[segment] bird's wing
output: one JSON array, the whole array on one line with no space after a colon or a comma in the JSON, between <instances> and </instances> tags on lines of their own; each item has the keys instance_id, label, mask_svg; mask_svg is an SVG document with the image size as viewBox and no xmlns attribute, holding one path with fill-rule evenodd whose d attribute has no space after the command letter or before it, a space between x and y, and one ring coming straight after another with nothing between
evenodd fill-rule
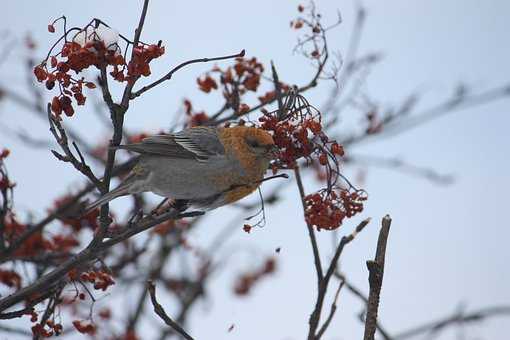
<instances>
[{"instance_id":1,"label":"bird's wing","mask_svg":"<svg viewBox=\"0 0 510 340\"><path fill-rule=\"evenodd\" d=\"M147 154L156 155L174 158L195 159L199 161L205 161L211 156L225 153L224 148L218 137L216 128L210 127L196 127L181 131L175 134L157 135L145 138L139 143L124 145L117 147L142 154Z\"/></svg>"}]
</instances>

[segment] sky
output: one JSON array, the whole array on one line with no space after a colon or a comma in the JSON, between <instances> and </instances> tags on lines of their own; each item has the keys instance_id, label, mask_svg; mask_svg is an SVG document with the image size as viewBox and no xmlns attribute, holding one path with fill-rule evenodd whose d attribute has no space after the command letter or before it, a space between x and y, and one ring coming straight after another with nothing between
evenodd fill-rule
<instances>
[{"instance_id":1,"label":"sky","mask_svg":"<svg viewBox=\"0 0 510 340\"><path fill-rule=\"evenodd\" d=\"M509 98L453 113L395 137L366 142L346 151L353 154L400 158L412 164L455 176L452 185L436 185L425 179L377 167L367 167L364 188L370 193L365 211L341 227L340 234L348 234L361 219L372 216L372 222L345 251L342 257L342 269L354 284L368 292L366 260L373 257L381 218L388 213L393 218L388 247L379 318L389 332L395 334L412 326L450 314L462 307L468 311L487 306L510 304L510 274L508 267L510 231L506 214L510 181ZM510 83L510 46L508 40L510 5L509 1L443 0L416 1L394 0L382 1L366 0L367 20L360 46L360 54L380 52L384 59L371 71L364 89L383 106L398 103L410 93L419 92L423 97L419 108L425 109L447 98L458 84L465 82L475 93ZM315 279L310 247L295 186L289 185L282 191L286 199L267 210L268 225L249 234L242 232L242 217L235 221L239 224L224 250L243 249L229 260L230 268L213 281L213 296L195 306L188 327L197 339L303 339L315 297ZM314 72L306 60L292 53L297 35L288 28L299 1L197 1L175 2L152 0L142 37L146 41L163 40L167 52L153 67L153 74L162 74L171 66L191 58L229 54L244 49L264 62L274 61L281 78L290 83L303 84ZM44 52L49 46L51 37L45 28L52 18L65 14L70 22L79 26L98 16L128 36L137 23L141 5L138 1L36 2L24 0L6 2L0 32L8 31L19 43L28 31ZM0 146L12 149L7 165L16 182L17 209L23 212L34 211L40 217L55 197L83 182L74 171L53 159L46 148L29 148L0 128ZM219 98L198 93L194 79L212 66L199 64L177 73L172 81L143 96L132 104L126 124L130 131L156 131L166 128L185 97L191 97L196 106L213 111ZM259 258L273 254L276 247L281 247L276 276L264 281L246 298L236 298L231 291L235 273L252 268L254 250ZM340 294L339 311L324 339L360 339L363 329L356 316L363 306L346 291ZM344 22L329 36L331 48L344 51L351 33L357 1L319 1L317 6L326 19L334 20L338 9ZM7 102L0 102L0 122L11 129L25 131L38 140L49 140L47 125L19 107ZM0 85L25 92L25 74L18 60L26 54L22 48L14 47L7 60L0 67ZM211 212L207 223L191 234L190 243L208 244L219 229L239 213L235 208L227 207ZM506 334L508 319L499 318L463 330L468 339L500 339ZM76 115L69 124L93 140L105 139L106 131L91 112ZM306 94L314 103L321 104L329 92L327 86ZM318 237L327 260L331 235L322 231ZM142 331L149 338L158 322L152 321ZM346 174L354 178L362 166L346 167ZM446 331L442 339L453 339L457 333ZM311 177L304 182L307 189L316 185ZM120 201L113 205L121 210L124 202ZM130 306L128 298L118 306ZM254 202L257 197L250 197L245 201ZM226 333L232 323L235 330Z\"/></svg>"}]
</instances>

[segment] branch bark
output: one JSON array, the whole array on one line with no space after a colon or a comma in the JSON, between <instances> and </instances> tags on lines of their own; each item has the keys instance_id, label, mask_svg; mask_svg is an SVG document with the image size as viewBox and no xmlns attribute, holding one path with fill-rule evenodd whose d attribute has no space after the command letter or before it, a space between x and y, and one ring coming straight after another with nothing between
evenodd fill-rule
<instances>
[{"instance_id":1,"label":"branch bark","mask_svg":"<svg viewBox=\"0 0 510 340\"><path fill-rule=\"evenodd\" d=\"M367 311L365 325L364 340L374 340L375 333L377 328L377 319L380 297L380 293L382 285L384 272L385 258L387 241L392 220L388 214L382 220L382 226L380 230L377 246L375 258L373 261L367 261L367 267L369 271L369 281L370 289L367 306Z\"/></svg>"},{"instance_id":2,"label":"branch bark","mask_svg":"<svg viewBox=\"0 0 510 340\"><path fill-rule=\"evenodd\" d=\"M170 318L163 308L158 302L156 298L155 285L151 281L147 281L147 286L151 299L154 308L154 312L170 327L183 337L185 339L190 340L194 340L180 325Z\"/></svg>"},{"instance_id":3,"label":"branch bark","mask_svg":"<svg viewBox=\"0 0 510 340\"><path fill-rule=\"evenodd\" d=\"M189 60L178 65L171 70L165 75L159 79L135 92L131 93L130 99L134 99L138 97L147 91L164 82L165 81L170 80L173 76L173 74L182 68L191 64L203 62L207 62L223 60L241 57L245 56L245 50L243 50L237 54L208 58L201 58Z\"/></svg>"}]
</instances>

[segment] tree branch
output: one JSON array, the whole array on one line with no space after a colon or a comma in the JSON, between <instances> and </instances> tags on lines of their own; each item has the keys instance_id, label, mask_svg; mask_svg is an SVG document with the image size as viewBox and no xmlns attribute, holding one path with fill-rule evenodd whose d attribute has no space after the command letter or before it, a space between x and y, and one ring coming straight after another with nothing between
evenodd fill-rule
<instances>
[{"instance_id":1,"label":"tree branch","mask_svg":"<svg viewBox=\"0 0 510 340\"><path fill-rule=\"evenodd\" d=\"M398 334L393 338L396 340L406 339L426 333L438 332L447 327L457 324L461 324L473 322L479 322L491 317L498 316L503 316L505 315L510 316L510 306L495 306L491 307L488 307L471 312L466 314L457 312L450 316L409 329Z\"/></svg>"},{"instance_id":2,"label":"tree branch","mask_svg":"<svg viewBox=\"0 0 510 340\"><path fill-rule=\"evenodd\" d=\"M346 288L357 297L361 300L362 300L365 306L365 310L368 303L368 297L365 296L361 291L361 290L356 287L350 282L347 279L343 274L337 271L335 271L334 276L338 278L341 282L343 282ZM377 322L376 327L379 332L383 338L385 340L393 340L395 339L391 336L389 334L385 329L380 323L381 322ZM362 322L365 320L361 320Z\"/></svg>"},{"instance_id":3,"label":"tree branch","mask_svg":"<svg viewBox=\"0 0 510 340\"><path fill-rule=\"evenodd\" d=\"M307 227L312 248L314 259L315 268L316 268L318 286L320 286L321 282L323 278L323 273L321 261L318 247L313 226L307 222ZM299 192L301 199L303 209L303 213L306 214L305 192L298 164L294 168L294 172Z\"/></svg>"},{"instance_id":4,"label":"tree branch","mask_svg":"<svg viewBox=\"0 0 510 340\"><path fill-rule=\"evenodd\" d=\"M365 325L364 340L374 340L377 322L377 317L381 290L384 272L385 257L387 241L392 220L388 214L382 220L382 226L380 230L375 257L375 261L367 261L367 267L369 271L369 279L370 289L367 307L367 311Z\"/></svg>"},{"instance_id":5,"label":"tree branch","mask_svg":"<svg viewBox=\"0 0 510 340\"><path fill-rule=\"evenodd\" d=\"M165 213L156 217L150 215L143 218L133 225L129 225L122 231L118 234L107 240L98 242L91 241L89 245L74 257L66 261L50 272L44 275L31 284L0 300L0 312L1 312L25 300L34 293L47 290L62 281L70 270L78 267L98 258L107 249L129 238L161 223L171 219L175 219L198 216L203 214L203 212L196 212L182 213L177 210L173 209Z\"/></svg>"},{"instance_id":6,"label":"tree branch","mask_svg":"<svg viewBox=\"0 0 510 340\"><path fill-rule=\"evenodd\" d=\"M174 73L182 68L191 64L203 62L207 62L216 61L240 57L244 57L245 53L245 50L243 50L236 54L229 55L209 58L202 58L189 60L178 65L168 72L166 75L150 84L143 87L139 90L131 94L130 99L137 98L145 92L166 81L171 79Z\"/></svg>"},{"instance_id":7,"label":"tree branch","mask_svg":"<svg viewBox=\"0 0 510 340\"><path fill-rule=\"evenodd\" d=\"M48 103L47 108L47 113L50 126L50 130L58 144L59 144L62 150L65 154L65 156L62 155L53 150L51 151L58 159L62 161L71 163L74 167L77 170L89 179L97 188L101 189L102 185L101 181L95 176L90 167L86 164L84 159L75 142L73 144L78 153L80 160L76 158L70 149L65 129L62 126L58 118L54 117L51 111L51 104Z\"/></svg>"},{"instance_id":8,"label":"tree branch","mask_svg":"<svg viewBox=\"0 0 510 340\"><path fill-rule=\"evenodd\" d=\"M185 339L190 340L194 340L180 325L170 318L161 305L157 302L155 289L156 289L155 285L149 280L147 283L147 288L150 294L152 304L154 308L154 312L170 327L183 337Z\"/></svg>"},{"instance_id":9,"label":"tree branch","mask_svg":"<svg viewBox=\"0 0 510 340\"><path fill-rule=\"evenodd\" d=\"M348 244L354 240L357 234L363 230L370 221L370 217L360 222L360 223L350 235L342 237L342 238L337 247L334 255L327 270L326 274L320 282L318 289L318 293L315 307L309 319L309 329L308 340L314 340L319 339L318 335L315 334L318 328L324 301L326 295L330 280L334 272L344 248ZM322 333L324 333L327 327L326 327Z\"/></svg>"}]
</instances>

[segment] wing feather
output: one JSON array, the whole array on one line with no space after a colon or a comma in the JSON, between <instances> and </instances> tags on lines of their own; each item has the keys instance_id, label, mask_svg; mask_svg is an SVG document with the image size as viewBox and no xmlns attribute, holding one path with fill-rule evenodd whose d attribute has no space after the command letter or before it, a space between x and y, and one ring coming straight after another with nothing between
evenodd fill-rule
<instances>
[{"instance_id":1,"label":"wing feather","mask_svg":"<svg viewBox=\"0 0 510 340\"><path fill-rule=\"evenodd\" d=\"M181 131L175 134L157 135L148 137L137 143L119 146L120 149L124 149L142 154L147 154L163 156L172 158L189 159L195 159L198 161L205 161L210 157L214 155L225 154L224 148L218 137L217 130L211 127L196 127Z\"/></svg>"}]
</instances>

